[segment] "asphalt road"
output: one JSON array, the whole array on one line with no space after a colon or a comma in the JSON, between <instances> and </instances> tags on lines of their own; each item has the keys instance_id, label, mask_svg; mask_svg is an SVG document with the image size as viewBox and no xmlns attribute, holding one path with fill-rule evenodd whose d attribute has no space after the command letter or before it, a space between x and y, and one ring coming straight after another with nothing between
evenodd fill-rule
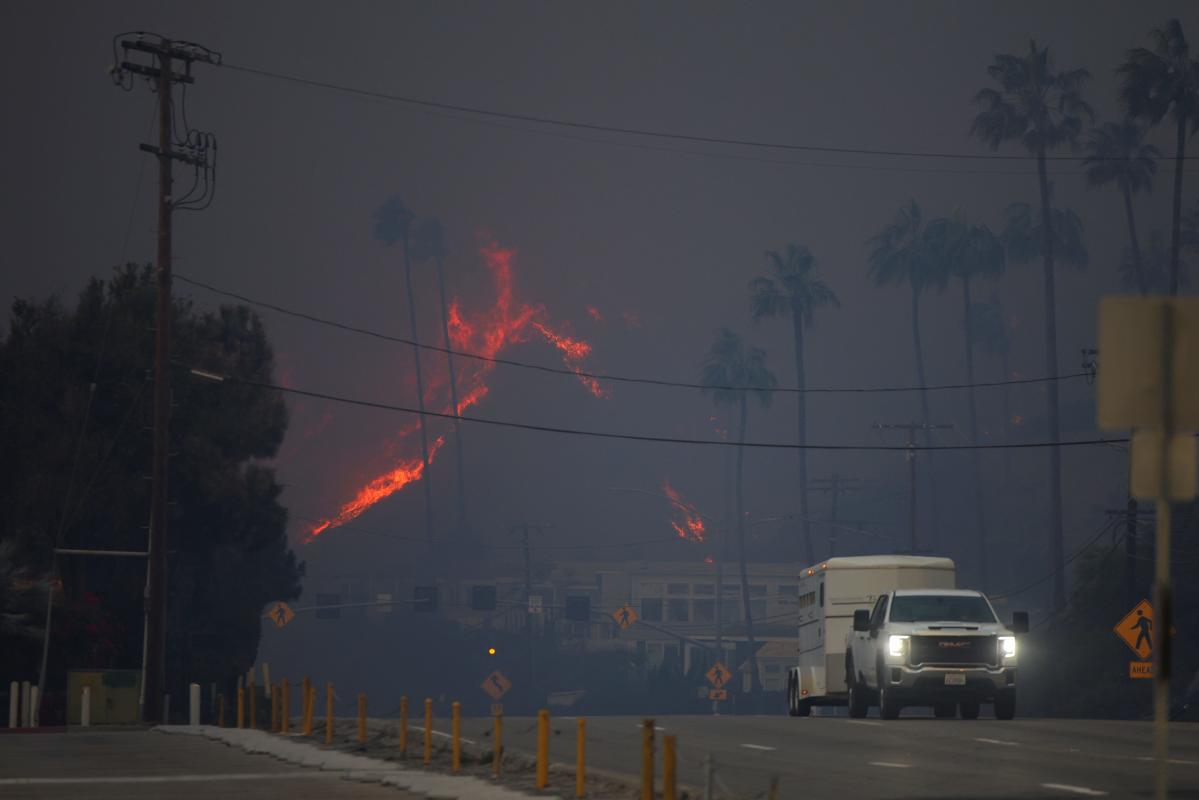
<instances>
[{"instance_id":1,"label":"asphalt road","mask_svg":"<svg viewBox=\"0 0 1199 800\"><path fill-rule=\"evenodd\" d=\"M416 800L415 796L394 788L344 781L335 774L291 766L262 755L251 755L199 736L169 735L152 731L105 731L76 729L64 734L0 734L0 797L4 800L35 800L67 798L74 800L123 800L127 798L170 798L174 800L210 800L214 798L312 800L351 798L355 800Z\"/></svg>"},{"instance_id":2,"label":"asphalt road","mask_svg":"<svg viewBox=\"0 0 1199 800\"><path fill-rule=\"evenodd\" d=\"M724 716L663 717L656 720L659 750L663 734L677 735L681 784L702 788L705 755L713 755L718 788L737 798L765 797L772 777L778 777L781 798L996 798L1129 797L1152 796L1152 732L1150 723L1086 720L940 720L907 716L897 721L851 720L846 717ZM587 762L595 768L632 775L639 773L641 719L630 717L595 717L587 719ZM1176 723L1171 728L1171 798L1199 798L1199 725ZM576 717L552 718L551 761L574 764ZM528 718L505 719L505 747L531 754L535 750L536 720ZM463 736L488 743L490 720L464 720ZM661 775L660 753L656 770Z\"/></svg>"}]
</instances>

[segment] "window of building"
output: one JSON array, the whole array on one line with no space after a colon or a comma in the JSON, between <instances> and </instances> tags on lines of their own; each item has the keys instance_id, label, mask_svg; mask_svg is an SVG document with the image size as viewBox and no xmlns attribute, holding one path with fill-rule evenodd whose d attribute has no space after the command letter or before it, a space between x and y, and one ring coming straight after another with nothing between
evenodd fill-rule
<instances>
[{"instance_id":1,"label":"window of building","mask_svg":"<svg viewBox=\"0 0 1199 800\"><path fill-rule=\"evenodd\" d=\"M641 600L641 618L647 621L654 622L661 622L663 613L663 600L660 598L647 598L643 597Z\"/></svg>"},{"instance_id":2,"label":"window of building","mask_svg":"<svg viewBox=\"0 0 1199 800\"><path fill-rule=\"evenodd\" d=\"M726 594L740 594L740 586L737 584L723 584L723 592Z\"/></svg>"},{"instance_id":3,"label":"window of building","mask_svg":"<svg viewBox=\"0 0 1199 800\"><path fill-rule=\"evenodd\" d=\"M715 595L715 588L714 584L694 584L693 589L693 593L697 595Z\"/></svg>"},{"instance_id":4,"label":"window of building","mask_svg":"<svg viewBox=\"0 0 1199 800\"><path fill-rule=\"evenodd\" d=\"M660 582L641 582L639 587L640 589L640 596L645 597L661 596L663 593L663 584Z\"/></svg>"},{"instance_id":5,"label":"window of building","mask_svg":"<svg viewBox=\"0 0 1199 800\"><path fill-rule=\"evenodd\" d=\"M726 597L721 601L721 617L724 622L729 623L740 621L742 617L740 609L740 601Z\"/></svg>"},{"instance_id":6,"label":"window of building","mask_svg":"<svg viewBox=\"0 0 1199 800\"><path fill-rule=\"evenodd\" d=\"M765 598L757 598L751 600L750 607L752 615L755 620L762 620L767 616L766 612L767 602Z\"/></svg>"},{"instance_id":7,"label":"window of building","mask_svg":"<svg viewBox=\"0 0 1199 800\"><path fill-rule=\"evenodd\" d=\"M689 610L690 603L688 599L680 598L670 598L667 603L668 622L689 622Z\"/></svg>"},{"instance_id":8,"label":"window of building","mask_svg":"<svg viewBox=\"0 0 1199 800\"><path fill-rule=\"evenodd\" d=\"M690 593L690 586L686 583L667 583L667 594L672 595L686 595Z\"/></svg>"},{"instance_id":9,"label":"window of building","mask_svg":"<svg viewBox=\"0 0 1199 800\"><path fill-rule=\"evenodd\" d=\"M693 621L697 623L713 623L715 620L715 602L711 599L697 599L692 602L692 607Z\"/></svg>"},{"instance_id":10,"label":"window of building","mask_svg":"<svg viewBox=\"0 0 1199 800\"><path fill-rule=\"evenodd\" d=\"M767 594L767 589L766 585L751 585L749 587L749 594L752 596L763 596Z\"/></svg>"},{"instance_id":11,"label":"window of building","mask_svg":"<svg viewBox=\"0 0 1199 800\"><path fill-rule=\"evenodd\" d=\"M799 588L798 584L779 584L777 587L777 592L779 595L798 596L799 592Z\"/></svg>"}]
</instances>

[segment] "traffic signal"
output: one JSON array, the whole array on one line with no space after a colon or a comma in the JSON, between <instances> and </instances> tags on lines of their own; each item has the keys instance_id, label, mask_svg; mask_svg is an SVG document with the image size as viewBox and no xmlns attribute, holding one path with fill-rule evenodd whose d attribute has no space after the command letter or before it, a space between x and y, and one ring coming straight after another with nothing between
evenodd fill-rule
<instances>
[{"instance_id":1,"label":"traffic signal","mask_svg":"<svg viewBox=\"0 0 1199 800\"><path fill-rule=\"evenodd\" d=\"M414 588L414 610L417 612L434 612L438 610L438 587L434 586L418 586Z\"/></svg>"},{"instance_id":2,"label":"traffic signal","mask_svg":"<svg viewBox=\"0 0 1199 800\"><path fill-rule=\"evenodd\" d=\"M578 596L567 596L565 614L567 620L583 622L590 621L591 614L590 607L590 597L586 595Z\"/></svg>"},{"instance_id":3,"label":"traffic signal","mask_svg":"<svg viewBox=\"0 0 1199 800\"><path fill-rule=\"evenodd\" d=\"M497 609L497 590L495 585L473 585L471 595L471 609L478 611L490 611Z\"/></svg>"}]
</instances>

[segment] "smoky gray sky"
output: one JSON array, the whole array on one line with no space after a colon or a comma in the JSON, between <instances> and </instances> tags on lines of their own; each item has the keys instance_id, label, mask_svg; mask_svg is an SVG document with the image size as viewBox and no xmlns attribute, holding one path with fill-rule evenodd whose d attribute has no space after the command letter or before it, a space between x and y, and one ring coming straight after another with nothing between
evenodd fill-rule
<instances>
[{"instance_id":1,"label":"smoky gray sky","mask_svg":"<svg viewBox=\"0 0 1199 800\"><path fill-rule=\"evenodd\" d=\"M750 322L746 283L764 268L763 251L799 241L811 247L844 307L821 313L807 343L810 386L873 386L914 383L907 292L868 284L865 242L911 197L932 217L957 212L997 228L1006 204L1036 199L1034 163L788 153L588 132L420 109L201 65L187 99L190 123L220 137L216 203L204 213L177 215L177 270L254 297L402 336L408 328L399 251L371 238L372 212L395 192L420 216L440 218L449 235L449 289L469 312L495 299L477 247L486 237L515 250L515 295L594 347L586 366L601 371L691 380L717 326L729 326L764 348L783 385L795 382L789 324ZM75 295L86 279L121 261L153 259L153 165L136 145L150 138L154 98L141 82L127 95L110 84L111 36L126 30L148 30L214 47L232 64L448 103L617 126L854 148L984 153L966 134L992 56L1026 49L1031 37L1050 46L1057 66L1090 68L1085 94L1103 121L1118 114L1115 69L1127 48L1147 43L1146 31L1175 15L1199 38L1199 11L1187 2L1088 2L706 3L5 3L0 20L10 39L4 53L3 196L7 266L0 277L2 296ZM554 525L547 536L566 543L671 537L666 503L612 487L657 491L664 477L711 515L723 510L722 457L716 450L578 439L467 426L465 442L472 522L499 541L507 524L525 519ZM488 376L489 395L472 411L480 416L593 429L710 438L712 403L695 391L615 384L608 399L595 399L574 379L500 367ZM293 425L279 463L297 541L309 517L330 516L361 482L388 468L403 415L292 401ZM263 312L286 380L295 386L411 405L411 351ZM1059 349L1063 372L1075 372L1080 349L1095 344L1095 300L1120 288L1115 268L1126 237L1119 195L1087 188L1077 163L1052 165L1057 201L1082 215L1091 265L1059 272ZM902 546L906 471L902 454L813 454L812 475L840 471L869 481L850 509L883 539L843 539L848 551ZM986 455L1002 545L1040 539L1046 528L1045 454ZM1065 453L1067 547L1090 538L1123 492L1125 455L1116 448ZM900 443L871 431L871 422L903 422L918 415L917 397L912 395L814 396L808 414L813 443ZM978 286L979 300L997 290L1017 330L1010 366L1026 375L1043 374L1041 266L1014 264L995 286ZM923 324L931 383L963 380L961 302L953 287L927 299ZM747 458L747 508L757 517L795 512L793 454L752 452ZM391 543L343 529L300 551L314 573L352 570L395 549ZM361 516L356 525L388 533L419 534L421 493L409 489ZM752 413L750 438L795 441L795 397L777 396L771 410ZM1136 199L1142 238L1169 229L1170 164L1162 164L1153 194ZM1076 380L1062 385L1067 437L1093 433L1090 386ZM435 273L421 268L416 288L422 339L438 340ZM942 442L965 441L964 394L934 395L933 418L958 425ZM432 468L439 523L452 518L452 461L447 448ZM1039 422L1043 413L1042 386L1012 389L1012 412ZM940 532L952 555L967 510L960 497L947 499ZM549 364L561 362L536 336L503 355ZM983 429L1002 426L1000 390L983 390L979 399ZM946 492L966 491L953 482L962 457L945 456ZM998 379L998 363L980 355L979 378ZM219 298L177 284L203 308ZM1170 155L1174 143L1159 130L1153 139ZM768 540L780 527L755 527Z\"/></svg>"}]
</instances>

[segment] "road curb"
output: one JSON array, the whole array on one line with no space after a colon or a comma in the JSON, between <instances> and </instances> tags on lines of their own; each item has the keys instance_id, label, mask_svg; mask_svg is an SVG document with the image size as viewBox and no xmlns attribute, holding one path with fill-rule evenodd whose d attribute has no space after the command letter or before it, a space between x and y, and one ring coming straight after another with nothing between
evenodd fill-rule
<instances>
[{"instance_id":1,"label":"road curb","mask_svg":"<svg viewBox=\"0 0 1199 800\"><path fill-rule=\"evenodd\" d=\"M471 776L452 776L409 769L392 762L323 749L313 744L286 740L264 731L249 729L234 729L209 726L172 725L159 726L153 729L164 734L201 736L243 749L246 753L267 755L301 767L339 773L343 779L392 786L420 795L430 800L526 800L535 796L492 784Z\"/></svg>"}]
</instances>

